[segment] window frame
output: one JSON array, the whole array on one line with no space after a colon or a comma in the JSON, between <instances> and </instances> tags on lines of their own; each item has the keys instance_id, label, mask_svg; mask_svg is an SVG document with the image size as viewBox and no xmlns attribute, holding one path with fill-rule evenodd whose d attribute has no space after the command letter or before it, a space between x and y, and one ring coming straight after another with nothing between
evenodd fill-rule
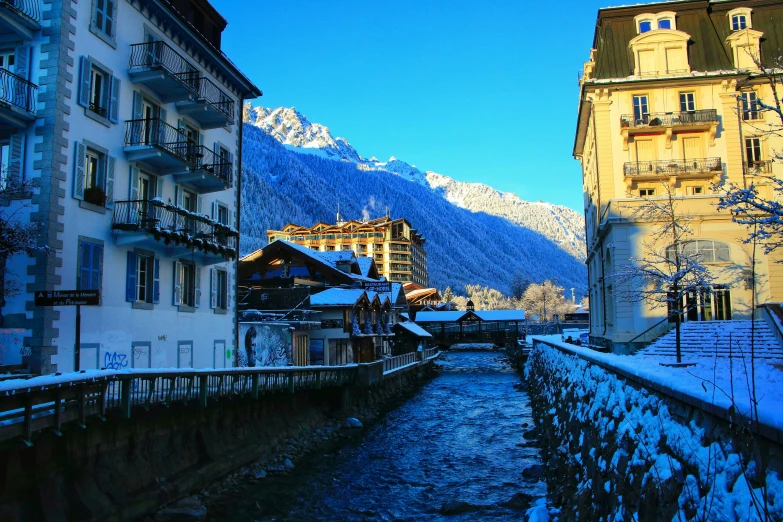
<instances>
[{"instance_id":1,"label":"window frame","mask_svg":"<svg viewBox=\"0 0 783 522\"><path fill-rule=\"evenodd\" d=\"M748 136L744 138L745 142L745 160L748 165L761 163L763 161L762 142L760 136ZM751 159L751 152L753 152L753 159Z\"/></svg>"},{"instance_id":2,"label":"window frame","mask_svg":"<svg viewBox=\"0 0 783 522\"><path fill-rule=\"evenodd\" d=\"M634 117L635 122L642 121L645 123L649 123L650 106L649 105L649 94L633 94L632 97L632 106ZM641 110L642 104L646 109L645 113L640 110L637 114L637 100L639 100L638 106ZM642 98L644 101L643 105L641 102Z\"/></svg>"},{"instance_id":3,"label":"window frame","mask_svg":"<svg viewBox=\"0 0 783 522\"><path fill-rule=\"evenodd\" d=\"M119 0L92 0L91 14L89 28L90 32L107 44L115 49L117 48L116 33L119 4ZM112 13L108 16L106 8L110 3L112 8ZM98 15L102 15L103 24L98 25ZM107 19L110 24L110 31L106 31ZM103 8L98 8L100 3Z\"/></svg>"},{"instance_id":4,"label":"window frame","mask_svg":"<svg viewBox=\"0 0 783 522\"><path fill-rule=\"evenodd\" d=\"M76 280L76 288L79 290L97 290L102 294L103 270L105 255L105 246L103 241L98 239L82 236L78 236L78 242ZM85 266L84 245L90 245L90 265L86 269L89 273L89 283L85 287L84 276ZM96 269L93 264L96 249L98 250L99 260L99 267ZM97 272L99 280L98 288L93 288L92 279Z\"/></svg>"},{"instance_id":5,"label":"window frame","mask_svg":"<svg viewBox=\"0 0 783 522\"><path fill-rule=\"evenodd\" d=\"M658 19L657 24L659 30L671 30L674 26L673 20L672 19L667 17L663 17L663 18ZM662 22L667 22L669 25L669 27L661 27Z\"/></svg>"},{"instance_id":6,"label":"window frame","mask_svg":"<svg viewBox=\"0 0 783 522\"><path fill-rule=\"evenodd\" d=\"M696 112L695 95L695 91L683 91L679 93L680 108L680 112ZM686 108L691 107L693 108Z\"/></svg>"},{"instance_id":7,"label":"window frame","mask_svg":"<svg viewBox=\"0 0 783 522\"><path fill-rule=\"evenodd\" d=\"M748 16L744 13L736 13L731 16L731 30L734 32L743 30L748 28L748 24L747 22Z\"/></svg>"},{"instance_id":8,"label":"window frame","mask_svg":"<svg viewBox=\"0 0 783 522\"><path fill-rule=\"evenodd\" d=\"M656 189L654 188L640 188L639 191L639 196L642 197L655 197L656 195Z\"/></svg>"},{"instance_id":9,"label":"window frame","mask_svg":"<svg viewBox=\"0 0 783 522\"><path fill-rule=\"evenodd\" d=\"M758 93L755 91L741 91L740 98L742 109L742 121L754 121L763 119L762 112L758 103Z\"/></svg>"},{"instance_id":10,"label":"window frame","mask_svg":"<svg viewBox=\"0 0 783 522\"><path fill-rule=\"evenodd\" d=\"M709 264L726 264L731 263L731 246L727 243L715 240L698 238L679 243L680 249L680 254L697 254L700 263ZM675 245L669 245L666 249L666 259L673 259L671 256L674 251ZM712 252L712 259L705 259L704 252ZM725 259L720 259L718 253L725 251ZM690 245L695 245L691 249Z\"/></svg>"}]
</instances>

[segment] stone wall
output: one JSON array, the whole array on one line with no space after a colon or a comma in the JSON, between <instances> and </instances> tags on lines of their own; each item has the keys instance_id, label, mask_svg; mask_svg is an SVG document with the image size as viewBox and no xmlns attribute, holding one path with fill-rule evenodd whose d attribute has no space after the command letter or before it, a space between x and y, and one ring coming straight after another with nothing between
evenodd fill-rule
<instances>
[{"instance_id":1,"label":"stone wall","mask_svg":"<svg viewBox=\"0 0 783 522\"><path fill-rule=\"evenodd\" d=\"M783 446L753 432L746 424L734 424L687 403L641 385L558 347L537 342L525 368L544 459L550 501L561 510L562 520L783 520Z\"/></svg>"},{"instance_id":2,"label":"stone wall","mask_svg":"<svg viewBox=\"0 0 783 522\"><path fill-rule=\"evenodd\" d=\"M70 427L59 437L52 433L42 437L28 449L19 440L0 448L0 520L30 521L101 520L133 520L203 488L239 467L261 459L272 458L278 449L292 439L313 440L320 427L334 424L335 420L351 416L368 419L396 400L415 390L433 369L429 363L390 377L371 387L342 387L290 394L268 394L255 401L249 398L220 401L202 409L192 402L187 405L174 404L169 408L138 409L128 421L112 416L103 421L93 420L84 428Z\"/></svg>"}]
</instances>

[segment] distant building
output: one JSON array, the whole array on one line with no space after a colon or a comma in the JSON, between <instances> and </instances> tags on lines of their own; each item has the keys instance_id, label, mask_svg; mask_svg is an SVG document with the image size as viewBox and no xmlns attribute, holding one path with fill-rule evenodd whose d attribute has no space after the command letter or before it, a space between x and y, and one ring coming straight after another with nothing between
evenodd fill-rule
<instances>
[{"instance_id":1,"label":"distant building","mask_svg":"<svg viewBox=\"0 0 783 522\"><path fill-rule=\"evenodd\" d=\"M276 240L285 240L316 250L326 252L330 251L351 250L358 256L373 257L380 275L393 282L413 282L425 288L428 284L427 258L424 247L426 240L405 218L394 219L384 217L364 222L360 221L343 221L338 211L336 224L318 223L311 227L289 224L279 231L269 230L267 234L270 243Z\"/></svg>"},{"instance_id":2,"label":"distant building","mask_svg":"<svg viewBox=\"0 0 783 522\"><path fill-rule=\"evenodd\" d=\"M667 329L667 308L620 301L614 273L645 254L645 247L658 227L633 214L645 200L668 199L665 186L676 196L677 212L692 217L693 236L681 245L661 245L662 257L674 248L701 253L701 260L717 279L715 283L683 298L684 321L709 321L750 318L754 314L752 288L749 282L751 247L742 243L749 231L733 222L729 211L717 212L718 197L713 188L715 183L729 182L742 187L749 175L783 176L783 164L771 161L783 145L780 137L765 134L777 116L759 110L758 99L774 104L771 87L752 59L760 56L763 64L780 55L783 39L780 29L783 12L782 2L745 0L741 1L699 1L650 3L600 9L589 61L585 63L580 83L580 103L573 154L582 164L586 227L591 343L608 347L627 344L649 330L648 339ZM783 267L779 264L780 254L766 256L759 252L756 304L783 301ZM769 186L761 188L771 197Z\"/></svg>"},{"instance_id":3,"label":"distant building","mask_svg":"<svg viewBox=\"0 0 783 522\"><path fill-rule=\"evenodd\" d=\"M27 196L9 204L20 206L20 218L43 224L42 240L51 250L8 260L8 269L22 279L23 293L3 306L4 327L26 330L22 359L36 373L96 368L197 367L226 366L236 342L233 283L238 253L238 178L241 155L241 126L238 119L242 102L262 94L221 50L221 34L228 22L205 0L57 1L0 1L0 125L1 185L30 181L34 187ZM75 307L35 307L33 296L37 291L99 290L101 305L82 308L80 358L75 358Z\"/></svg>"}]
</instances>

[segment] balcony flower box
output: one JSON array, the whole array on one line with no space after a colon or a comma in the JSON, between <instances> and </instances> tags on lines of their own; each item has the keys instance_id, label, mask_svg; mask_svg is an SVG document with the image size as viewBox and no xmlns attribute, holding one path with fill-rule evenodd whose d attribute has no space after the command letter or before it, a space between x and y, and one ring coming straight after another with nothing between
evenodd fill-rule
<instances>
[{"instance_id":1,"label":"balcony flower box","mask_svg":"<svg viewBox=\"0 0 783 522\"><path fill-rule=\"evenodd\" d=\"M102 188L98 187L91 187L84 190L84 201L97 206L104 207L106 204L107 197L105 192Z\"/></svg>"}]
</instances>

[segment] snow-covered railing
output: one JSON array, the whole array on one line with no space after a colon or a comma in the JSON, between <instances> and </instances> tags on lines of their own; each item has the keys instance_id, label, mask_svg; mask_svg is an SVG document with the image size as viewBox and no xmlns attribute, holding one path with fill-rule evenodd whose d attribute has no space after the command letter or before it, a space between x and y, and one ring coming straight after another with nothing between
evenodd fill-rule
<instances>
[{"instance_id":1,"label":"snow-covered railing","mask_svg":"<svg viewBox=\"0 0 783 522\"><path fill-rule=\"evenodd\" d=\"M439 350L436 346L436 348L432 348L424 349L422 352L422 359L425 360L429 360L429 359L437 357L439 354Z\"/></svg>"},{"instance_id":2,"label":"snow-covered railing","mask_svg":"<svg viewBox=\"0 0 783 522\"><path fill-rule=\"evenodd\" d=\"M21 437L29 444L33 433L49 429L59 433L64 423L75 422L84 426L88 417L97 416L103 418L111 412L123 418L130 418L135 408L149 409L155 406L169 406L174 403L193 404L204 407L217 400L242 397L257 399L262 394L277 393L293 393L354 383L358 365L268 368L245 368L190 370L179 369L102 371L45 376L24 380L0 382L0 441Z\"/></svg>"},{"instance_id":3,"label":"snow-covered railing","mask_svg":"<svg viewBox=\"0 0 783 522\"><path fill-rule=\"evenodd\" d=\"M410 352L410 353L394 356L383 360L383 368L384 374L418 362L417 352Z\"/></svg>"}]
</instances>

